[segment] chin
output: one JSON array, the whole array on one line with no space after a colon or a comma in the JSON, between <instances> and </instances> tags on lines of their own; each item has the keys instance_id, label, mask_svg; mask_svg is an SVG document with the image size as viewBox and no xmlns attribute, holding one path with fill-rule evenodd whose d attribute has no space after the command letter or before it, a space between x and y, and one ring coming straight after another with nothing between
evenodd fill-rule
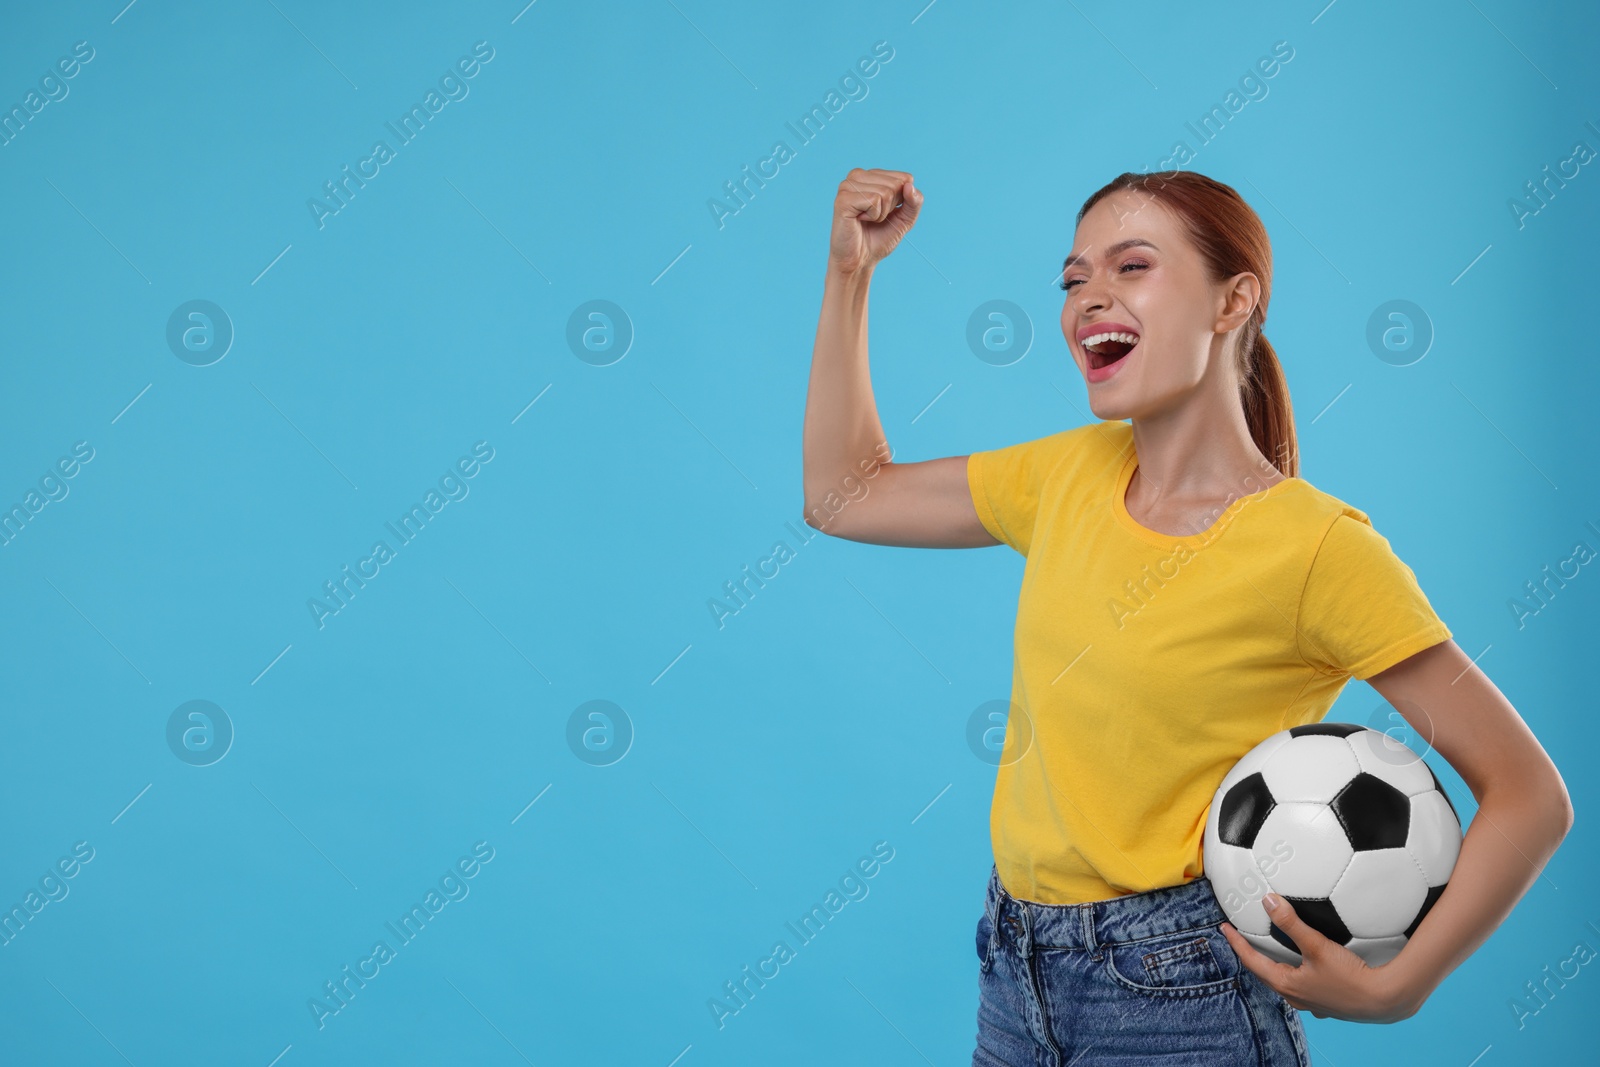
<instances>
[{"instance_id":1,"label":"chin","mask_svg":"<svg viewBox=\"0 0 1600 1067\"><path fill-rule=\"evenodd\" d=\"M1132 405L1109 398L1095 398L1095 394L1091 390L1090 410L1099 421L1112 421L1129 419L1133 417Z\"/></svg>"},{"instance_id":2,"label":"chin","mask_svg":"<svg viewBox=\"0 0 1600 1067\"><path fill-rule=\"evenodd\" d=\"M1106 404L1091 402L1089 405L1092 415L1099 421L1104 421L1123 417L1114 413Z\"/></svg>"}]
</instances>

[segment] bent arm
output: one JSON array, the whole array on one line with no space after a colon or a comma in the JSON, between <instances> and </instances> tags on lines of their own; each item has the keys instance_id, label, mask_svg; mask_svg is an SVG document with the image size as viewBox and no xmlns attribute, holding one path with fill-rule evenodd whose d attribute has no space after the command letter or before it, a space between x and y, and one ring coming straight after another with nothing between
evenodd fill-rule
<instances>
[{"instance_id":1,"label":"bent arm","mask_svg":"<svg viewBox=\"0 0 1600 1067\"><path fill-rule=\"evenodd\" d=\"M1412 656L1368 680L1461 776L1479 803L1446 888L1399 955L1383 967L1397 1001L1414 1013L1448 974L1468 958L1504 920L1536 880L1574 822L1568 790L1552 761L1510 702L1453 641L1446 641Z\"/></svg>"},{"instance_id":2,"label":"bent arm","mask_svg":"<svg viewBox=\"0 0 1600 1067\"><path fill-rule=\"evenodd\" d=\"M982 525L972 501L966 474L966 455L911 463L894 463L875 404L868 361L868 297L872 268L848 273L828 269L811 370L804 421L804 472L805 522L812 527L842 539L908 547L979 547L999 544Z\"/></svg>"}]
</instances>

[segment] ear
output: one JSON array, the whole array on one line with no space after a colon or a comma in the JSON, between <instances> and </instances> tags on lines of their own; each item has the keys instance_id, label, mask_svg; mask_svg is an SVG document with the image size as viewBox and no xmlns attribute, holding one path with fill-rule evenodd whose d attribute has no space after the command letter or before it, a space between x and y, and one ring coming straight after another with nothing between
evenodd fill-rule
<instances>
[{"instance_id":1,"label":"ear","mask_svg":"<svg viewBox=\"0 0 1600 1067\"><path fill-rule=\"evenodd\" d=\"M1253 273L1243 272L1228 280L1224 285L1221 305L1214 329L1218 333L1228 333L1247 322L1256 307L1260 297L1260 281Z\"/></svg>"}]
</instances>

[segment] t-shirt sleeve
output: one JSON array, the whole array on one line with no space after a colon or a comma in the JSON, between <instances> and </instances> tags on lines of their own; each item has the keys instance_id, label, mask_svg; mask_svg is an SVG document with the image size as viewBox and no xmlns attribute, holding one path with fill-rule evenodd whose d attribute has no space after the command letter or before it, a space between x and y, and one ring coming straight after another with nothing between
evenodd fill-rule
<instances>
[{"instance_id":1,"label":"t-shirt sleeve","mask_svg":"<svg viewBox=\"0 0 1600 1067\"><path fill-rule=\"evenodd\" d=\"M1416 653L1451 638L1453 634L1435 612L1418 583L1412 570L1396 556L1387 540L1366 521L1346 513L1338 516L1330 525L1313 560L1302 595L1297 631L1301 657L1319 670L1365 680Z\"/></svg>"},{"instance_id":2,"label":"t-shirt sleeve","mask_svg":"<svg viewBox=\"0 0 1600 1067\"><path fill-rule=\"evenodd\" d=\"M996 449L970 453L967 463L968 485L976 512L985 528L993 537L1024 555L1028 554L1045 480L1058 459L1071 431L1060 433Z\"/></svg>"}]
</instances>

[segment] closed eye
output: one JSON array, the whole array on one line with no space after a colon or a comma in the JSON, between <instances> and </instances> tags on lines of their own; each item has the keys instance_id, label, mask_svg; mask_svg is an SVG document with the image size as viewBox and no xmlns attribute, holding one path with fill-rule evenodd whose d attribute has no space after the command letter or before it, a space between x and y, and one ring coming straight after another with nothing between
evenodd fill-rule
<instances>
[{"instance_id":1,"label":"closed eye","mask_svg":"<svg viewBox=\"0 0 1600 1067\"><path fill-rule=\"evenodd\" d=\"M1148 268L1148 264L1141 261L1133 260L1121 264L1118 269L1118 273L1122 273L1129 269L1144 269ZM1082 283L1083 279L1076 278L1069 281L1064 280L1058 284L1058 287L1069 292L1074 285Z\"/></svg>"}]
</instances>

